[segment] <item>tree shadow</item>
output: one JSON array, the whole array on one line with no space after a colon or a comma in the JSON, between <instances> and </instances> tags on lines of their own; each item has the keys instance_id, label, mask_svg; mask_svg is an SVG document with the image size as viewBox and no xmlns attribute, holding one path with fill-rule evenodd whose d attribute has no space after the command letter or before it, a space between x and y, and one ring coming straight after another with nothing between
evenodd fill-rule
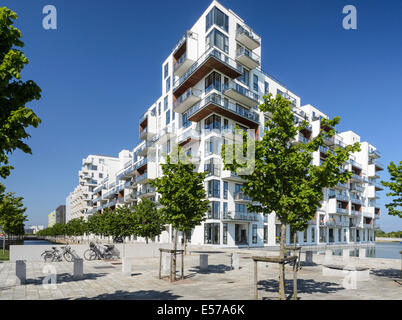
<instances>
[{"instance_id":1,"label":"tree shadow","mask_svg":"<svg viewBox=\"0 0 402 320\"><path fill-rule=\"evenodd\" d=\"M113 293L106 293L98 295L94 297L84 297L73 299L76 300L134 300L175 300L183 296L171 293L170 290L163 291L149 290L143 290L132 292L125 291L121 290L118 290ZM60 299L63 300L69 300L73 298Z\"/></svg>"},{"instance_id":2,"label":"tree shadow","mask_svg":"<svg viewBox=\"0 0 402 320\"><path fill-rule=\"evenodd\" d=\"M326 293L326 294L335 292L346 289L337 283L329 282L318 282L312 279L297 279L297 291L300 295L300 293L312 294L317 293ZM278 293L279 289L279 284L277 280L271 279L269 280L262 280L258 282L259 289L263 290L267 292L273 292ZM293 296L293 278L291 281L290 279L285 281L285 294L289 294L289 298Z\"/></svg>"},{"instance_id":3,"label":"tree shadow","mask_svg":"<svg viewBox=\"0 0 402 320\"><path fill-rule=\"evenodd\" d=\"M402 280L402 271L397 269L393 269L392 268L388 269L374 269L370 270L370 273L374 275L374 276L390 278L391 279Z\"/></svg>"},{"instance_id":4,"label":"tree shadow","mask_svg":"<svg viewBox=\"0 0 402 320\"><path fill-rule=\"evenodd\" d=\"M220 265L208 265L208 270L204 271L200 270L200 266L194 267L188 271L192 272L204 274L221 273L225 273L225 272L233 270L232 267L222 264L218 264Z\"/></svg>"},{"instance_id":5,"label":"tree shadow","mask_svg":"<svg viewBox=\"0 0 402 320\"><path fill-rule=\"evenodd\" d=\"M57 274L56 282L57 284L64 283L81 281L86 280L93 280L104 276L108 274L106 273L89 273L85 274L81 277L80 278L76 277L69 273L64 273L62 274ZM26 279L25 285L31 285L29 284L38 285L43 285L43 281L46 277L50 277L48 283L51 284L51 276L50 274L48 275L33 279Z\"/></svg>"}]
</instances>

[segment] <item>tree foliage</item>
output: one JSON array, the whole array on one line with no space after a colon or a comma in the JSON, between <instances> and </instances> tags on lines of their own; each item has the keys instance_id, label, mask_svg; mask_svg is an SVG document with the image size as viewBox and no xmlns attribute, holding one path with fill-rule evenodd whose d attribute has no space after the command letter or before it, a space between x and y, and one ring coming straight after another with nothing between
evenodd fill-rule
<instances>
[{"instance_id":1,"label":"tree foliage","mask_svg":"<svg viewBox=\"0 0 402 320\"><path fill-rule=\"evenodd\" d=\"M339 147L334 148L334 152L326 151L326 158L320 166L312 165L313 157L312 153L324 145L324 136L332 138L335 134L335 127L340 121L339 116L331 120L321 119L321 127L319 135L307 143L294 143L296 135L308 126L308 122L304 121L300 124L296 124L290 101L278 95L274 99L270 93L268 96L264 96L264 103L260 105L258 109L271 116L265 124L266 129L261 140L255 141L255 158L245 163L241 163L234 158L231 164L225 159L226 153L233 151L233 146L229 144L223 146L222 155L225 164L224 168L236 173L237 171L248 167L253 168L250 173L242 176L245 180L241 190L255 201L247 207L250 212L260 212L267 215L275 212L282 225L280 247L281 257L284 257L285 236L285 225L290 225L291 229L300 231L306 229L309 221L313 218L323 198L323 188L335 186L338 182L345 183L351 176L352 172L342 171L341 167L348 159L351 152L359 151L360 147L358 143L343 148ZM243 149L245 150L250 138L243 132ZM280 295L284 298L284 283L281 279L280 284ZM227 151L226 148L232 148Z\"/></svg>"},{"instance_id":2,"label":"tree foliage","mask_svg":"<svg viewBox=\"0 0 402 320\"><path fill-rule=\"evenodd\" d=\"M400 161L398 167L392 160L388 166L388 170L390 175L390 182L385 181L381 181L382 185L390 189L390 192L385 195L389 197L394 197L391 202L385 205L388 210L388 214L393 216L397 216L402 219L402 161Z\"/></svg>"},{"instance_id":3,"label":"tree foliage","mask_svg":"<svg viewBox=\"0 0 402 320\"><path fill-rule=\"evenodd\" d=\"M17 149L30 154L31 149L23 140L31 136L25 131L29 126L37 127L41 121L33 111L25 105L34 100L39 100L41 96L41 90L32 80L24 81L21 80L21 72L25 65L28 64L28 59L20 49L24 44L21 39L22 35L20 31L12 25L18 14L3 6L0 10L0 106L1 110L0 115L0 177L5 178L10 174L10 170L14 168L9 163L8 155Z\"/></svg>"},{"instance_id":4,"label":"tree foliage","mask_svg":"<svg viewBox=\"0 0 402 320\"><path fill-rule=\"evenodd\" d=\"M143 198L138 204L135 205L131 208L133 217L134 235L146 238L146 242L150 238L160 235L165 228L165 223L161 214L157 209L156 203L147 198ZM126 210L130 210L128 207Z\"/></svg>"}]
</instances>

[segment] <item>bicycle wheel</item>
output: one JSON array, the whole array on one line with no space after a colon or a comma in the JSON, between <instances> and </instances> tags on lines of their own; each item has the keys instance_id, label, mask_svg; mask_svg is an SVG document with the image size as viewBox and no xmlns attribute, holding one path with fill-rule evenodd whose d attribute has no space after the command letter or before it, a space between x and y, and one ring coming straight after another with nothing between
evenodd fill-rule
<instances>
[{"instance_id":1,"label":"bicycle wheel","mask_svg":"<svg viewBox=\"0 0 402 320\"><path fill-rule=\"evenodd\" d=\"M52 253L50 252L43 252L41 256L42 256L43 260L46 262L52 262L54 258Z\"/></svg>"},{"instance_id":2,"label":"bicycle wheel","mask_svg":"<svg viewBox=\"0 0 402 320\"><path fill-rule=\"evenodd\" d=\"M68 262L72 262L73 258L73 255L69 252L68 251L63 254L64 259Z\"/></svg>"},{"instance_id":3,"label":"bicycle wheel","mask_svg":"<svg viewBox=\"0 0 402 320\"><path fill-rule=\"evenodd\" d=\"M97 255L96 252L95 252L91 249L87 249L84 253L84 258L89 261L91 261L97 259Z\"/></svg>"}]
</instances>

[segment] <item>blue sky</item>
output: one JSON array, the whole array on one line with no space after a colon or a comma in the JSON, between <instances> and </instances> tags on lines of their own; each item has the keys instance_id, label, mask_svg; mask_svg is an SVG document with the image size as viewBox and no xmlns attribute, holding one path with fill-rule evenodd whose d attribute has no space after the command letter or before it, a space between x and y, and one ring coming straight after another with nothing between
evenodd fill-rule
<instances>
[{"instance_id":1,"label":"blue sky","mask_svg":"<svg viewBox=\"0 0 402 320\"><path fill-rule=\"evenodd\" d=\"M66 196L77 184L81 159L90 154L117 155L122 148L131 149L138 141L138 117L159 97L161 89L161 64L185 30L191 27L211 1L136 1L122 0L108 1L94 0L78 1L5 0L1 3L19 14L16 26L23 32L24 50L30 61L22 73L23 79L32 79L43 89L42 100L29 104L43 121L39 128L29 130L33 137L27 141L33 150L33 156L17 151L10 157L15 169L4 183L9 191L13 191L24 197L30 224L47 224L47 214L65 201ZM353 130L381 150L383 163L402 160L402 132L401 128L402 106L401 88L402 80L402 2L373 0L357 1L323 0L242 1L224 0L220 2L241 16L262 38L262 69L286 84L288 88L300 96L303 104L310 103L329 115L342 117L338 131ZM56 5L58 22L57 30L43 30L42 25L42 8L48 4ZM357 30L346 30L342 28L343 6L353 4L357 9ZM387 216L383 207L380 223L385 231L402 230L402 219ZM381 192L380 206L386 203L385 192ZM387 180L388 174L384 170L382 177Z\"/></svg>"}]
</instances>

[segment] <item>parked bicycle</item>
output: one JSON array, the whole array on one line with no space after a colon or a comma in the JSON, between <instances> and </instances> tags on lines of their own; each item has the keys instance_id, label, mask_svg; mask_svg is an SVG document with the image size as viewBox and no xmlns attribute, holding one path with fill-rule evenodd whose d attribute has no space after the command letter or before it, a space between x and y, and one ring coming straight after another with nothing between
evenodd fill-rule
<instances>
[{"instance_id":1,"label":"parked bicycle","mask_svg":"<svg viewBox=\"0 0 402 320\"><path fill-rule=\"evenodd\" d=\"M103 259L108 260L114 257L114 250L115 246L110 244L104 245L103 251L100 245L93 243L95 242L90 242L90 249L87 249L84 253L84 258L89 261Z\"/></svg>"},{"instance_id":2,"label":"parked bicycle","mask_svg":"<svg viewBox=\"0 0 402 320\"><path fill-rule=\"evenodd\" d=\"M61 253L57 247L52 247L52 250L47 250L41 254L41 255L45 262L57 262L62 261L62 257L68 262L72 262L75 256L75 254L73 250L72 251L70 246L64 246L60 248L62 249Z\"/></svg>"}]
</instances>

